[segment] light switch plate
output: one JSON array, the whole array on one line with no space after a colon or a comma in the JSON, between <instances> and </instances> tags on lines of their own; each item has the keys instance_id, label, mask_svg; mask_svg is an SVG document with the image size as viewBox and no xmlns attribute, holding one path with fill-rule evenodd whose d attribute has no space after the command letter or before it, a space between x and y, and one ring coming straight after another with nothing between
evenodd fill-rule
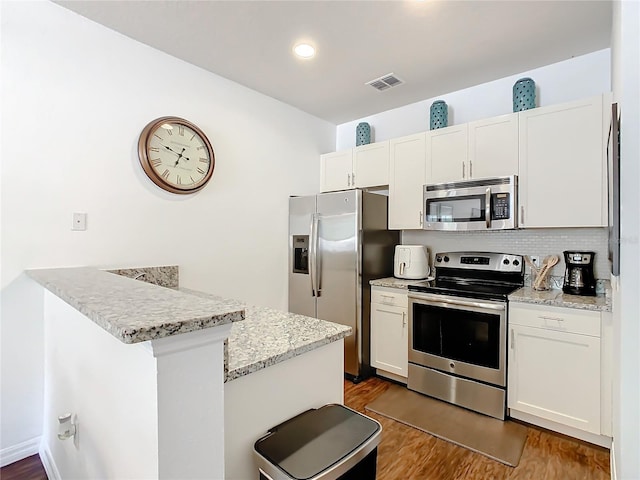
<instances>
[{"instance_id":1,"label":"light switch plate","mask_svg":"<svg viewBox=\"0 0 640 480\"><path fill-rule=\"evenodd\" d=\"M87 214L85 213L73 213L73 217L72 230L79 231L85 231L87 228Z\"/></svg>"}]
</instances>

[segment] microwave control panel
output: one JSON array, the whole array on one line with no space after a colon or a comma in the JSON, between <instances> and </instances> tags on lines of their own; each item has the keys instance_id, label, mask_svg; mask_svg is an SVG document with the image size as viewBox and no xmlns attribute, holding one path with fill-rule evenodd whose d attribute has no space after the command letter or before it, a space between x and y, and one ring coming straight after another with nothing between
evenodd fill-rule
<instances>
[{"instance_id":1,"label":"microwave control panel","mask_svg":"<svg viewBox=\"0 0 640 480\"><path fill-rule=\"evenodd\" d=\"M492 220L496 220L509 219L511 214L510 209L510 193L495 193L491 195L492 197Z\"/></svg>"}]
</instances>

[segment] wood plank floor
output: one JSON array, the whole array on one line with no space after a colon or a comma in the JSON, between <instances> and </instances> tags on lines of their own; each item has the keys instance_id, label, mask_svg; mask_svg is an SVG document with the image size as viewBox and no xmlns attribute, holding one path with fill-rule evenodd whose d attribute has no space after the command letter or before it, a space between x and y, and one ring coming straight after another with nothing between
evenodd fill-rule
<instances>
[{"instance_id":1,"label":"wood plank floor","mask_svg":"<svg viewBox=\"0 0 640 480\"><path fill-rule=\"evenodd\" d=\"M529 426L523 454L517 467L510 467L486 457L380 415L365 410L365 406L384 392L391 383L379 378L374 377L355 385L349 381L345 381L345 404L350 407L379 421L383 427L382 439L378 448L378 480L553 480L610 480L609 450Z\"/></svg>"},{"instance_id":2,"label":"wood plank floor","mask_svg":"<svg viewBox=\"0 0 640 480\"><path fill-rule=\"evenodd\" d=\"M383 434L378 450L378 480L581 480L610 480L608 450L564 437L540 429L529 427L523 454L519 465L513 468L380 415L365 410L365 406L380 395L389 387L390 382L374 377L355 385L349 381L345 381L345 405L379 420L383 427ZM38 454L23 460L2 468L0 474L1 480L48 480Z\"/></svg>"},{"instance_id":3,"label":"wood plank floor","mask_svg":"<svg viewBox=\"0 0 640 480\"><path fill-rule=\"evenodd\" d=\"M38 453L22 460L3 467L0 470L0 480L47 480L48 478L41 462Z\"/></svg>"}]
</instances>

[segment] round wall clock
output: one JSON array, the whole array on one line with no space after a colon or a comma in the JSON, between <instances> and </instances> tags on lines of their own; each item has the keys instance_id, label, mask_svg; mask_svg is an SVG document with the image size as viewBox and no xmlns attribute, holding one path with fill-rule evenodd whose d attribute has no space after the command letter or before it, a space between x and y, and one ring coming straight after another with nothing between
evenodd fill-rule
<instances>
[{"instance_id":1,"label":"round wall clock","mask_svg":"<svg viewBox=\"0 0 640 480\"><path fill-rule=\"evenodd\" d=\"M157 185L161 188L172 193L181 194L193 193L203 188L212 177L215 163L214 153L209 141L200 128L185 119L167 116L153 120L142 130L138 144L138 150L140 162L147 176Z\"/></svg>"}]
</instances>

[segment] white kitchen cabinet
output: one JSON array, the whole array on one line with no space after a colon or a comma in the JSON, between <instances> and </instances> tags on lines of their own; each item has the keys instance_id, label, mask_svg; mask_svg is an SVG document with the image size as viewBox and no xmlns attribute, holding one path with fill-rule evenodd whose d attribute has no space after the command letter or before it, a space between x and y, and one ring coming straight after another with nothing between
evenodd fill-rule
<instances>
[{"instance_id":1,"label":"white kitchen cabinet","mask_svg":"<svg viewBox=\"0 0 640 480\"><path fill-rule=\"evenodd\" d=\"M324 192L342 190L351 188L352 165L353 151L351 149L343 151L330 153L320 156L320 191Z\"/></svg>"},{"instance_id":2,"label":"white kitchen cabinet","mask_svg":"<svg viewBox=\"0 0 640 480\"><path fill-rule=\"evenodd\" d=\"M390 140L389 192L388 229L421 229L423 221L423 187L425 183L426 155L426 133L421 133Z\"/></svg>"},{"instance_id":3,"label":"white kitchen cabinet","mask_svg":"<svg viewBox=\"0 0 640 480\"><path fill-rule=\"evenodd\" d=\"M511 303L509 307L509 333L508 404L511 416L579 437L574 432L584 431L596 435L606 434L609 430L602 427L602 388L608 388L603 383L601 349L601 312L529 304ZM568 427L574 431L555 428L556 425ZM590 442L594 439L582 437Z\"/></svg>"},{"instance_id":4,"label":"white kitchen cabinet","mask_svg":"<svg viewBox=\"0 0 640 480\"><path fill-rule=\"evenodd\" d=\"M459 180L468 178L468 124L462 124L429 131L426 134L426 175L427 183L434 184Z\"/></svg>"},{"instance_id":5,"label":"white kitchen cabinet","mask_svg":"<svg viewBox=\"0 0 640 480\"><path fill-rule=\"evenodd\" d=\"M386 372L392 374L394 379L406 382L408 371L408 304L406 292L396 289L384 287L372 287L371 306L371 365L377 369L382 376Z\"/></svg>"},{"instance_id":6,"label":"white kitchen cabinet","mask_svg":"<svg viewBox=\"0 0 640 480\"><path fill-rule=\"evenodd\" d=\"M428 183L437 183L513 175L518 175L518 113L512 113L428 132L427 137L427 177Z\"/></svg>"},{"instance_id":7,"label":"white kitchen cabinet","mask_svg":"<svg viewBox=\"0 0 640 480\"><path fill-rule=\"evenodd\" d=\"M472 122L468 124L468 161L466 171L468 179L499 177L518 174L518 112Z\"/></svg>"},{"instance_id":8,"label":"white kitchen cabinet","mask_svg":"<svg viewBox=\"0 0 640 480\"><path fill-rule=\"evenodd\" d=\"M352 183L358 188L362 188L389 185L389 141L385 141L366 145L359 146L353 149L353 162Z\"/></svg>"},{"instance_id":9,"label":"white kitchen cabinet","mask_svg":"<svg viewBox=\"0 0 640 480\"><path fill-rule=\"evenodd\" d=\"M320 160L320 192L326 192L357 188L365 188L389 185L389 141L384 141L357 147L353 149L321 155Z\"/></svg>"},{"instance_id":10,"label":"white kitchen cabinet","mask_svg":"<svg viewBox=\"0 0 640 480\"><path fill-rule=\"evenodd\" d=\"M607 225L607 202L605 142L609 108L603 109L603 104L609 95L601 95L587 99L559 105L537 108L520 112L519 121L519 179L520 227L598 227Z\"/></svg>"}]
</instances>

